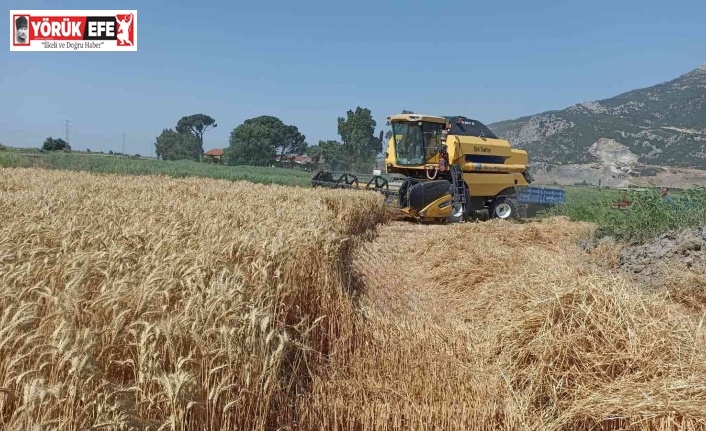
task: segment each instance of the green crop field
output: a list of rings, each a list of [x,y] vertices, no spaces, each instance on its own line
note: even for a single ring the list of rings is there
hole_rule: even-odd
[[[566,187],[566,204],[553,208],[548,214],[568,216],[570,220],[596,223],[599,227],[596,233],[599,236],[611,236],[616,239],[632,243],[644,242],[668,231],[699,226],[706,222],[706,189],[702,187],[684,190],[670,191],[671,202],[664,202],[658,188],[629,190],[625,198],[633,203],[630,207],[623,209],[616,209],[611,205],[620,202],[623,198],[623,192],[618,190],[577,187]]]
[[[313,173],[300,170],[279,168],[244,166],[230,166],[188,161],[164,161],[155,159],[139,158],[132,158],[126,156],[70,152],[42,153],[35,149],[7,149],[0,152],[0,167],[37,167],[41,168],[115,174],[138,175],[164,175],[174,177],[203,177],[235,181],[243,180],[264,184],[275,184],[297,186],[309,186]]]

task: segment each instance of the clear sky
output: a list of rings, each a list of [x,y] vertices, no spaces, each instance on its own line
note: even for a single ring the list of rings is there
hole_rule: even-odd
[[[248,118],[270,114],[298,127],[311,145],[326,139],[338,139],[336,119],[357,106],[371,108],[379,130],[386,130],[385,118],[404,109],[438,115],[463,115],[489,123],[596,100],[675,78],[706,62],[706,1],[597,0],[589,1],[406,1],[390,2],[359,0],[351,2],[321,1],[189,1],[180,6],[173,1],[86,1],[8,0],[6,18],[11,9],[138,9],[138,51],[125,53],[99,52],[9,52],[9,18],[0,27],[6,50],[0,57],[0,144],[38,148],[47,136],[65,137],[65,120],[70,120],[72,148],[120,152],[125,132],[127,153],[152,154],[154,141],[164,128],[173,128],[181,116],[203,112],[217,119],[218,128],[205,134],[205,149],[226,147],[231,130]]]

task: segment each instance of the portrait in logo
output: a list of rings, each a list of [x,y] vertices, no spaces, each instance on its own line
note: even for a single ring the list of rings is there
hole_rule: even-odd
[[[117,37],[118,45],[126,45],[133,46],[132,40],[134,36],[130,34],[132,29],[133,16],[131,13],[126,15],[116,15],[116,23],[118,27]]]
[[[29,25],[29,20],[27,16],[20,16],[15,19],[15,44],[20,44],[24,45],[29,44],[29,33],[28,29]]]

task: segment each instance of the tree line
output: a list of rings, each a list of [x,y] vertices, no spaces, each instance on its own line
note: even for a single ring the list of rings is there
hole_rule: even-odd
[[[376,155],[384,149],[381,137],[375,137],[376,124],[369,109],[358,107],[354,110],[347,110],[345,117],[337,118],[340,140],[319,141],[317,145],[310,145],[305,137],[295,125],[286,124],[275,116],[265,115],[251,118],[246,120],[231,131],[228,143],[220,162],[231,165],[271,166],[288,157],[299,155],[307,155],[316,164],[322,164],[331,169],[362,169],[367,170],[376,165]],[[204,154],[203,141],[204,134],[217,126],[216,120],[205,114],[195,114],[182,117],[173,129],[164,129],[156,139],[155,150],[157,157],[164,160],[188,160],[203,161]]]

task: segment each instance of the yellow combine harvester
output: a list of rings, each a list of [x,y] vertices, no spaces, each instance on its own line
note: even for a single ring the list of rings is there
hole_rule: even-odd
[[[564,202],[564,190],[528,186],[533,181],[528,169],[529,159],[526,151],[512,148],[507,140],[500,139],[483,123],[460,116],[436,116],[412,114],[401,114],[388,117],[388,123],[392,128],[393,137],[389,138],[385,160],[386,177],[379,171],[371,175],[319,171],[312,180],[312,186],[373,190],[387,195],[387,202],[420,221],[444,221],[455,222],[467,219],[472,211],[487,210],[491,218],[516,218],[533,214],[540,208]]]

